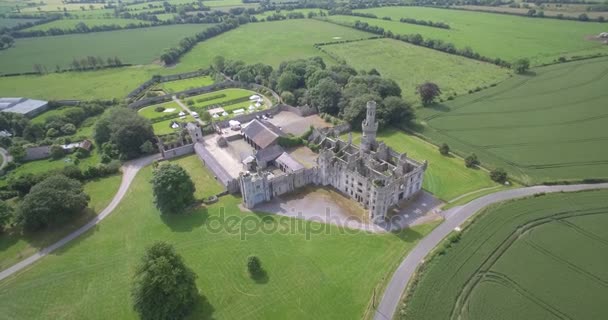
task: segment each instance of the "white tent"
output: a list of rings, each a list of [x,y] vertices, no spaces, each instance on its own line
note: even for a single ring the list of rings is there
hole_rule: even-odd
[[[229,115],[225,110],[222,114],[222,116],[228,116]]]
[[[252,105],[251,104],[248,108],[248,110],[253,111],[251,110],[255,110],[255,107]]]
[[[253,95],[248,98],[251,100],[256,100],[260,99],[260,96],[258,95]]]
[[[180,125],[178,123],[174,122],[171,124],[171,128],[174,129],[176,129],[180,127]]]
[[[243,114],[245,111],[245,109],[241,109],[243,108],[235,110],[234,109],[233,114]]]
[[[180,111],[178,115],[181,117],[181,116],[185,116],[187,114],[185,112],[181,111],[181,113]]]
[[[261,105],[258,101],[255,105],[256,109],[257,108],[261,107]]]

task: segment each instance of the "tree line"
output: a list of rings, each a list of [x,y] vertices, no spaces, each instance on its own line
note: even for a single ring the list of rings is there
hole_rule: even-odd
[[[126,66],[118,56],[113,57],[103,58],[99,56],[88,56],[81,58],[74,58],[69,64],[68,68],[56,65],[54,70],[49,70],[45,65],[37,63],[33,65],[33,74],[40,74],[38,75],[48,74],[49,72],[53,72],[57,73],[69,71],[85,71],[101,69],[106,68],[114,68],[119,67]]]

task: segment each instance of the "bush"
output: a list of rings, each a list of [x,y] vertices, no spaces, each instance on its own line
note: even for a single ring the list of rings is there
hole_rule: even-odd
[[[262,272],[261,262],[257,256],[249,256],[247,260],[247,268],[250,275],[250,276],[254,277],[259,276]]]
[[[473,153],[465,158],[465,166],[468,168],[472,168],[477,167],[480,163],[476,155],[476,154]]]
[[[157,106],[154,110],[157,112],[164,112],[165,108],[166,107],[161,106]]]
[[[504,184],[506,182],[507,178],[507,173],[504,169],[500,168],[496,168],[498,169],[493,170],[490,172],[490,176],[492,180],[498,183]]]
[[[445,156],[449,155],[450,149],[450,147],[445,143],[443,143],[439,148],[439,150],[440,154]]]
[[[50,149],[51,158],[56,160],[64,157],[65,153],[64,149],[61,146],[57,145],[53,145]]]

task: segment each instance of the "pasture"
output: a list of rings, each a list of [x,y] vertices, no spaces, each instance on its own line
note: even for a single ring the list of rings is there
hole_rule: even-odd
[[[9,73],[32,72],[34,64],[42,64],[50,71],[54,71],[56,67],[67,68],[74,58],[80,59],[89,56],[99,56],[105,59],[109,57],[119,57],[123,63],[140,64],[150,64],[159,58],[164,49],[176,45],[183,37],[194,35],[210,25],[179,25],[122,30],[84,34],[77,34],[32,38],[22,38],[15,41],[14,47],[0,51],[0,70],[5,74]],[[69,53],[66,53],[66,48],[69,48]],[[194,64],[191,69],[197,69]]]
[[[208,86],[214,83],[213,77],[208,76],[203,76],[199,77],[166,82],[163,82],[157,85],[156,88],[161,89],[167,93],[172,93],[200,87]]]
[[[247,63],[264,63],[276,67],[283,61],[319,56],[323,57],[326,63],[332,63],[332,59],[313,47],[315,43],[335,41],[336,37],[345,40],[368,38],[374,35],[368,33],[320,21],[308,19],[300,19],[296,20],[290,20],[248,24],[198,44],[188,53],[181,58],[174,73],[194,70],[207,67],[215,56],[221,55],[228,59],[241,60]]]
[[[551,194],[498,204],[485,209],[461,233],[460,240],[450,244],[448,239],[437,250],[437,254],[428,259],[409,300],[405,301],[401,319],[560,319],[601,319],[608,313],[608,305],[604,302],[608,292],[608,255],[604,254],[608,248],[608,232],[605,226],[608,221],[607,190]]]
[[[476,153],[483,165],[491,168],[502,167],[508,171],[511,176],[524,183],[529,184],[553,181],[608,178],[608,151],[606,147],[608,116],[604,103],[608,97],[608,58],[603,57],[533,69],[533,75],[519,75],[489,89],[430,107],[416,110],[420,125],[418,130],[437,144],[446,143],[453,149],[464,155]]]
[[[405,133],[399,130],[390,128],[382,131],[378,133],[377,138],[399,152],[406,153],[410,157],[418,161],[428,160],[429,164],[424,176],[423,188],[444,201],[448,201],[460,195],[482,189],[497,186],[494,182],[491,181],[487,173],[478,169],[469,169],[464,166],[463,160],[452,156],[442,156],[439,152],[437,147],[414,136]],[[353,132],[353,143],[359,144],[361,134]],[[347,140],[347,135],[344,135],[340,138]]]
[[[88,222],[108,205],[118,189],[122,176],[119,174],[111,176],[95,179],[84,184],[85,193],[90,196],[89,208],[80,216],[70,223],[60,228],[50,229],[39,232],[22,234],[9,230],[0,234],[0,269],[3,270],[17,262],[33,254],[37,251],[57,241],[70,232],[80,227]]]
[[[498,83],[509,76],[509,70],[490,64],[413,45],[390,39],[375,39],[363,41],[353,42],[344,44],[323,46],[323,49],[345,60],[347,64],[358,70],[368,70],[375,68],[385,77],[395,80],[400,86],[403,91],[403,96],[411,102],[419,102],[419,98],[416,92],[416,87],[424,82],[429,81],[437,83],[442,91],[442,98],[464,94],[479,87],[483,87]]]
[[[507,15],[421,7],[386,7],[380,8],[360,10],[360,12],[372,13],[380,17],[389,16],[394,21],[389,21],[351,16],[328,16],[330,20],[348,23],[353,23],[358,20],[367,22],[371,25],[377,25],[396,34],[407,34],[420,33],[424,38],[437,39],[452,43],[458,48],[463,49],[468,46],[480,54],[492,58],[501,58],[508,61],[512,61],[518,58],[528,57],[533,65],[551,62],[562,56],[568,57],[577,56],[582,56],[606,52],[606,47],[599,42],[587,40],[587,36],[599,34],[606,31],[606,25],[601,23],[593,23],[570,21],[564,21],[553,19],[536,19],[524,17]],[[447,23],[451,28],[450,30],[398,22],[401,17]]]
[[[90,28],[96,26],[105,26],[116,25],[122,27],[131,24],[135,24],[137,25],[142,24],[149,25],[149,23],[145,21],[134,19],[122,19],[114,18],[112,19],[64,19],[58,20],[24,29],[24,31],[38,31],[36,30],[46,31],[52,28],[64,30],[71,30],[75,29],[76,25],[80,23],[83,23]]]
[[[432,230],[435,225],[423,225],[394,234],[375,234],[346,232],[332,225],[324,225],[277,216],[239,211],[240,198],[222,197],[218,204],[194,209],[189,214],[161,216],[153,204],[151,184],[152,172],[149,166],[141,171],[115,212],[93,230],[22,272],[0,283],[0,313],[12,318],[45,319],[51,317],[99,319],[136,319],[130,296],[130,281],[134,267],[146,247],[155,241],[162,240],[172,243],[198,277],[196,282],[202,296],[191,318],[239,318],[246,314],[251,319],[361,318],[370,313],[371,300],[401,259],[423,236]],[[258,256],[267,275],[263,281],[255,282],[247,274],[246,259],[251,253]],[[208,175],[207,181],[197,181],[197,186],[204,191],[217,182]],[[254,224],[267,231],[238,231],[247,224]],[[241,222],[227,224],[227,217]],[[311,227],[321,231],[312,232]]]

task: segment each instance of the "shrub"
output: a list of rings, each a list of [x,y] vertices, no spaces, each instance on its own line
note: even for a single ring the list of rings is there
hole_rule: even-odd
[[[161,106],[157,106],[154,110],[157,112],[164,112],[165,108],[166,107]]]
[[[440,154],[445,156],[449,155],[450,149],[450,147],[445,143],[443,143],[439,148],[439,150]]]
[[[476,154],[473,153],[471,154],[465,158],[465,166],[468,168],[473,168],[479,165],[480,163],[476,155]]]
[[[261,263],[258,257],[256,256],[249,256],[247,260],[247,267],[249,274],[253,277],[260,275],[262,271]]]
[[[50,149],[51,158],[56,160],[61,158],[64,157],[65,153],[64,149],[61,146],[57,145],[52,145]]]
[[[500,168],[498,168],[496,169],[491,171],[490,174],[491,179],[496,182],[499,183],[504,184],[507,179],[507,173],[504,169]]]

